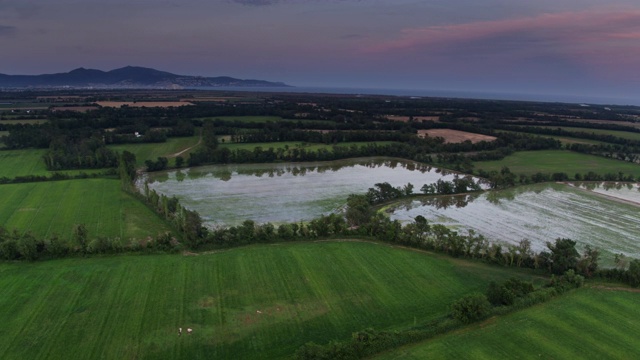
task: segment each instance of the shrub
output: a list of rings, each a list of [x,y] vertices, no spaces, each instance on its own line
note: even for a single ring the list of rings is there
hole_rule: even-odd
[[[478,293],[477,292],[466,296],[454,302],[451,306],[452,316],[456,319],[464,323],[471,323],[485,317],[490,314],[491,305],[484,294]]]

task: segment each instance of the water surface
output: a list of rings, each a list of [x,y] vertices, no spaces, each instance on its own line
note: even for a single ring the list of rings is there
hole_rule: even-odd
[[[492,191],[473,195],[426,197],[422,199],[404,201],[389,209],[391,218],[406,222],[411,221],[420,214],[433,223],[439,223],[463,232],[470,228],[491,240],[515,244],[524,239],[530,240],[535,251],[545,250],[547,241],[553,242],[557,238],[568,238],[578,241],[580,250],[588,244],[606,251],[608,260],[612,259],[612,254],[619,253],[638,258],[640,254],[640,221],[638,221],[638,206],[632,203],[633,199],[640,200],[637,184],[617,186],[598,184],[570,186],[561,184],[538,184],[500,191]]]
[[[360,158],[327,162],[272,164],[242,164],[207,166],[175,171],[148,174],[149,187],[165,195],[178,197],[183,205],[200,213],[208,226],[227,225],[236,225],[247,219],[261,223],[270,222],[275,223],[305,221],[333,212],[344,206],[349,194],[362,194],[377,183],[387,182],[396,187],[412,183],[416,193],[425,183],[433,183],[439,179],[452,180],[455,175],[411,161],[385,158]]]

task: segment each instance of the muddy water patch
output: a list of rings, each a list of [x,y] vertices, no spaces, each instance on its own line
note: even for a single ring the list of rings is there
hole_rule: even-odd
[[[207,166],[176,171],[149,174],[149,187],[168,196],[177,196],[183,205],[199,212],[207,226],[236,225],[248,219],[261,223],[270,222],[275,223],[303,221],[336,211],[345,204],[349,194],[362,194],[377,183],[387,182],[395,187],[413,183],[417,192],[425,183],[432,183],[440,179],[451,181],[455,175],[410,161],[384,158],[362,158],[327,162],[284,164],[258,164]]]
[[[623,253],[629,256],[640,257],[640,223],[637,216],[639,210],[638,206],[607,198],[598,194],[561,184],[539,184],[501,191],[493,191],[466,197],[454,196],[414,200],[403,202],[388,210],[392,219],[409,222],[420,214],[433,223],[438,223],[457,229],[462,232],[472,229],[492,240],[516,245],[522,239],[530,239],[534,251],[546,250],[546,241],[552,242],[557,238],[568,238],[578,241],[580,251],[588,244],[602,250],[604,263],[611,263],[614,253]]]

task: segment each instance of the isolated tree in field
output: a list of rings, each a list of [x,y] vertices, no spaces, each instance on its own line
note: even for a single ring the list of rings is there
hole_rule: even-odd
[[[553,243],[547,242],[547,246],[551,252],[550,256],[551,270],[554,274],[562,274],[570,269],[574,269],[577,267],[578,263],[579,254],[575,247],[576,245],[576,241],[565,238],[559,238]]]
[[[452,316],[456,319],[464,323],[471,323],[481,319],[489,315],[491,309],[491,305],[484,294],[478,293],[472,293],[454,302],[451,306]]]

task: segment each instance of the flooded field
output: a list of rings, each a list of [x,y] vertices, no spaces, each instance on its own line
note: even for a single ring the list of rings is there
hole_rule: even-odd
[[[262,164],[210,166],[167,172],[149,174],[149,187],[168,196],[176,195],[183,205],[200,213],[207,226],[228,225],[236,225],[247,219],[261,223],[268,222],[277,223],[309,220],[334,211],[345,205],[347,196],[353,193],[362,194],[377,183],[387,182],[396,187],[412,183],[416,193],[424,184],[434,182],[439,179],[452,180],[453,175],[409,161],[383,158],[365,158],[325,162],[290,164]]]
[[[543,184],[524,186],[513,189],[471,195],[453,196],[440,196],[402,202],[388,210],[392,219],[397,219],[404,222],[412,221],[419,214],[431,221],[464,231],[471,228],[491,240],[515,244],[524,239],[529,239],[535,252],[546,249],[545,242],[549,241],[553,242],[556,238],[570,238],[578,242],[580,250],[589,244],[606,252],[602,261],[610,264],[614,253],[620,253],[637,258],[640,257],[640,222],[638,218],[640,192],[637,184],[609,185],[590,183],[584,183],[571,186],[560,184]]]

